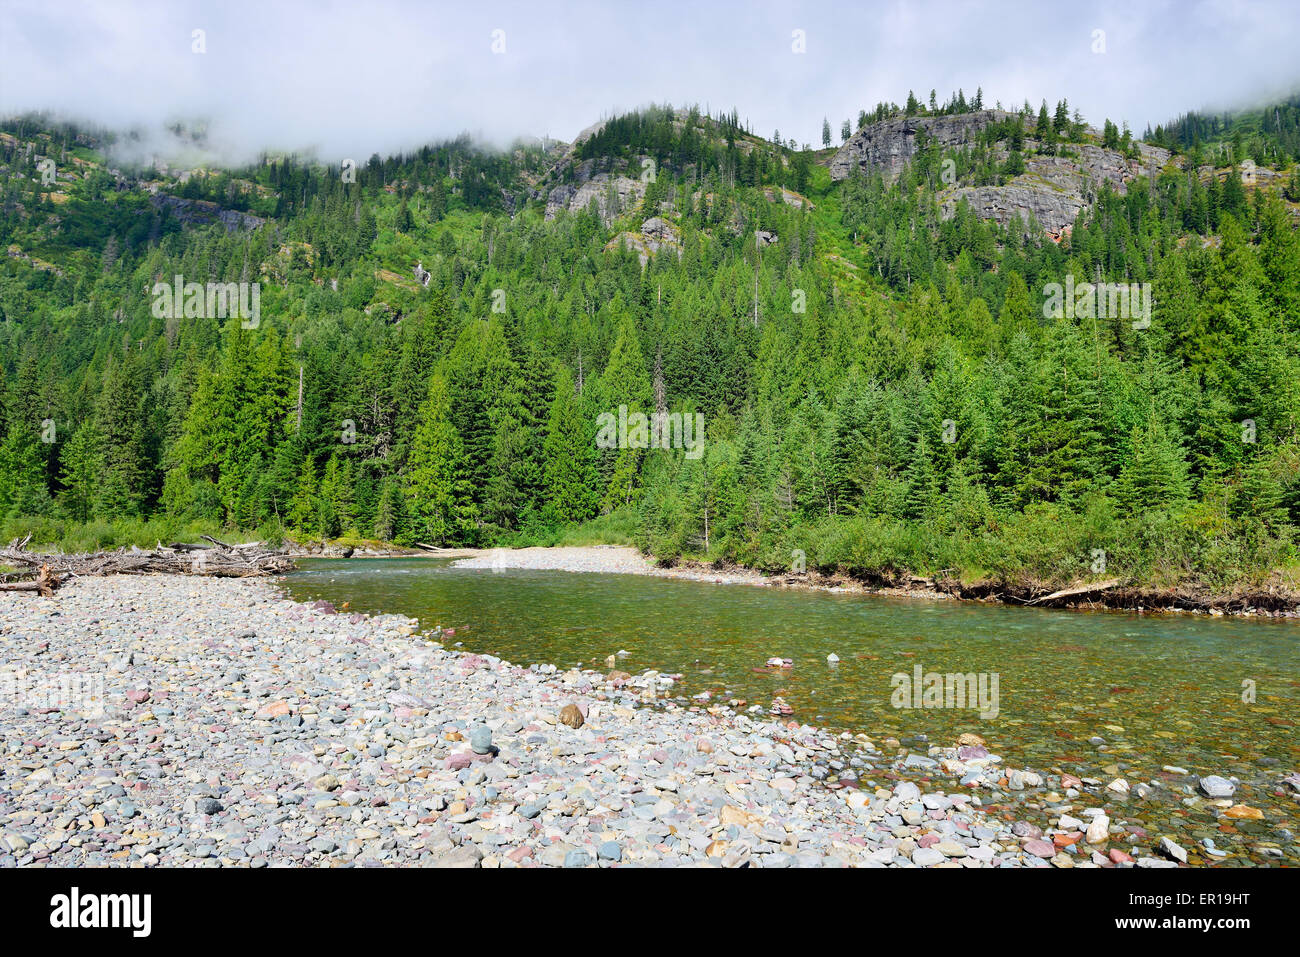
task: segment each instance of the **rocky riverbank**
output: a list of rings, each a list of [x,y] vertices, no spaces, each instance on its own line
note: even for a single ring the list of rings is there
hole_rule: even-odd
[[[776,716],[672,701],[673,676],[621,672],[616,657],[605,671],[521,668],[494,658],[444,649],[405,617],[355,615],[287,600],[267,581],[155,576],[77,579],[52,598],[0,595],[0,866],[56,865],[93,866],[674,866],[1131,866],[1175,866],[1189,854],[1177,841],[1127,825],[1122,813],[1129,786],[1005,768],[976,735],[942,746],[881,742],[784,722]],[[1053,820],[1042,827],[989,802],[1009,790],[1035,796],[1034,809],[1052,808]],[[1208,782],[1222,802],[1234,782]]]
[[[737,567],[723,569],[687,564],[660,566],[631,546],[598,545],[589,546],[536,547],[517,549],[486,549],[462,550],[453,563],[457,567],[483,569],[512,569],[644,575],[721,584],[740,584],[756,586],[784,586],[839,591],[882,593],[937,598],[948,597],[930,588],[869,588],[861,582],[810,575],[774,577],[752,569]]]

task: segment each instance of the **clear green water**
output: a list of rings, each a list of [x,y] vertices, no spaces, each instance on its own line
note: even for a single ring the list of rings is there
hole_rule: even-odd
[[[1237,775],[1244,781],[1236,799],[1266,811],[1266,821],[1238,825],[1258,840],[1274,840],[1277,828],[1294,828],[1297,805],[1273,783],[1300,764],[1300,622],[1046,610],[701,583],[642,576],[455,569],[446,560],[308,560],[285,583],[293,597],[349,602],[351,611],[401,613],[457,631],[446,642],[520,663],[603,668],[607,655],[626,649],[618,668],[634,673],[651,668],[684,676],[678,686],[683,697],[709,692],[711,705],[735,698],[767,707],[778,694],[794,709],[793,719],[885,739],[927,735],[930,743],[951,745],[962,731],[978,732],[1009,766],[1139,781],[1174,778],[1161,767],[1175,765],[1197,774]],[[972,709],[897,709],[891,705],[892,676],[920,664],[926,672],[997,673],[1000,714],[987,721]],[[1153,814],[1153,825],[1188,817],[1225,844],[1209,813],[1172,800]],[[764,667],[772,656],[793,659],[789,670]],[[1256,701],[1243,702],[1243,681],[1254,681]],[[1088,742],[1093,735],[1107,739],[1104,752]]]

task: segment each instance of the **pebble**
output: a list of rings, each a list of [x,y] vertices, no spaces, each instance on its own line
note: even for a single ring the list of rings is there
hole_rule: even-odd
[[[916,849],[912,855],[912,863],[918,867],[923,867],[930,866],[941,863],[946,859],[942,851],[934,847],[922,847]]]
[[[1086,840],[1091,844],[1099,844],[1107,840],[1109,835],[1110,818],[1104,814],[1100,814],[1093,817],[1086,829]]]
[[[1172,858],[1180,863],[1186,864],[1188,860],[1187,851],[1168,837],[1162,837],[1159,842],[1158,848],[1163,853]]]
[[[1199,778],[1198,786],[1203,793],[1210,798],[1219,799],[1232,797],[1236,790],[1236,786],[1226,778],[1216,775],[1212,775]]]

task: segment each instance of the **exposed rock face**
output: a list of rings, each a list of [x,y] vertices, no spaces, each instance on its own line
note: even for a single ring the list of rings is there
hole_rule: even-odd
[[[641,265],[645,266],[651,257],[662,249],[669,249],[681,256],[680,228],[662,217],[654,216],[644,222],[639,233],[622,232],[606,246],[606,250],[615,248],[621,244],[637,252]]]
[[[641,231],[651,249],[656,252],[665,245],[680,246],[680,231],[677,226],[660,217],[656,216],[646,220],[641,227]]]
[[[1141,159],[1129,160],[1120,153],[1089,144],[1071,144],[1067,147],[1075,156],[1032,155],[1026,159],[1026,172],[1003,186],[960,187],[946,192],[941,198],[942,216],[952,218],[961,199],[965,198],[977,216],[1007,225],[1017,213],[1027,225],[1032,215],[1043,231],[1057,242],[1068,233],[1081,212],[1095,200],[1103,182],[1122,195],[1138,176],[1157,172],[1170,160],[1168,151],[1143,144]],[[1032,148],[1036,141],[1027,139],[1027,146]]]
[[[985,110],[980,112],[945,116],[920,116],[896,118],[869,125],[859,130],[844,144],[831,161],[830,169],[832,181],[844,180],[858,168],[866,172],[881,171],[887,183],[896,178],[917,151],[916,138],[917,130],[923,130],[946,149],[972,143],[980,131],[990,124],[1002,121],[1014,115],[1003,111]]]
[[[1022,184],[1018,182],[1001,187],[991,186],[971,187],[954,190],[943,202],[941,209],[943,218],[948,219],[954,215],[961,200],[965,199],[977,217],[1007,225],[1017,214],[1028,228],[1031,218],[1049,235],[1058,240],[1069,231],[1085,204],[1081,197],[1056,191],[1039,184]]]
[[[799,209],[807,208],[812,209],[816,207],[804,196],[792,190],[782,187],[764,187],[764,194],[767,200],[771,202],[779,201]]]
[[[187,225],[207,225],[214,222],[220,222],[229,233],[240,229],[254,230],[264,224],[265,219],[235,210],[225,209],[212,202],[201,200],[190,200],[158,192],[149,201],[157,208],[169,208],[176,217]]]
[[[1062,149],[1072,155],[1036,155],[1037,141],[1028,135],[1025,140],[1026,172],[1002,186],[964,186],[945,191],[940,198],[944,218],[950,218],[964,198],[978,217],[1006,225],[1018,215],[1027,225],[1032,217],[1049,236],[1058,241],[1069,232],[1081,212],[1095,200],[1103,182],[1121,194],[1136,177],[1160,170],[1171,159],[1168,150],[1138,143],[1139,158],[1131,160],[1118,152],[1090,144],[1062,144]],[[980,131],[990,125],[1016,116],[1003,111],[987,110],[982,112],[947,116],[898,118],[867,126],[852,136],[834,156],[830,167],[832,179],[841,181],[856,171],[879,172],[887,182],[894,181],[917,151],[917,132],[923,130],[947,150],[973,144]],[[995,155],[1000,162],[1008,157],[1004,149]]]
[[[645,183],[619,172],[596,172],[595,161],[587,160],[573,167],[573,183],[563,183],[553,188],[548,194],[545,218],[550,221],[562,208],[574,213],[588,208],[592,201],[596,202],[603,220],[607,224],[639,202],[645,193]]]

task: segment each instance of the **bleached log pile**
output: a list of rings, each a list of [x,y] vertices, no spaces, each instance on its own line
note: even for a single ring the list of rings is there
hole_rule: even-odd
[[[0,564],[14,566],[17,570],[0,576],[0,591],[33,591],[47,596],[72,577],[120,574],[174,574],[222,577],[249,577],[274,575],[292,570],[296,565],[284,550],[267,548],[262,542],[229,545],[208,536],[201,536],[207,544],[160,543],[152,550],[143,550],[135,546],[105,552],[70,554],[27,552],[28,538],[11,541],[8,546],[0,549]]]

